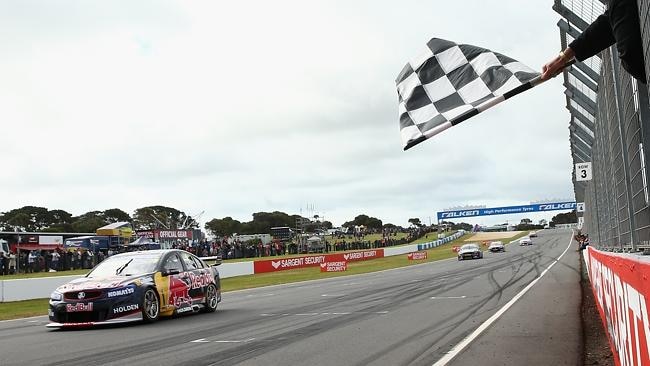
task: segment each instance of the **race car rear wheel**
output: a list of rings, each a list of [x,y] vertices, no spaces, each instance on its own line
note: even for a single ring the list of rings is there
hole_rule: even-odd
[[[205,292],[206,296],[206,301],[204,305],[204,311],[207,312],[213,312],[217,309],[218,299],[217,289],[215,285],[213,284],[209,284],[206,288]]]
[[[143,298],[142,313],[144,322],[153,322],[157,320],[159,316],[160,312],[160,303],[156,291],[152,288],[148,288],[145,292]]]

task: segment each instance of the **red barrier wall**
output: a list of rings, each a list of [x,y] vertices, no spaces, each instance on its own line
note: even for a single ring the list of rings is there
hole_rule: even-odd
[[[648,300],[650,296],[650,284],[648,280],[650,273],[650,262],[633,255],[619,254],[604,252],[588,247],[587,252],[588,271],[594,295],[604,326],[607,331],[616,365],[650,365],[650,344],[647,340],[650,336],[650,320],[648,310]]]
[[[307,267],[318,266],[322,263],[338,261],[358,261],[382,258],[384,257],[384,249],[375,249],[373,250],[369,250],[336,254],[313,255],[273,260],[254,261],[254,273],[263,273],[294,269]]]

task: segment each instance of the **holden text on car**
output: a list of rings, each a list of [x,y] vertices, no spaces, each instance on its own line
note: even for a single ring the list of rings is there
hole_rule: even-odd
[[[51,294],[49,304],[49,317],[51,322],[46,326],[55,328],[66,327],[78,327],[135,321],[153,322],[161,316],[199,311],[214,312],[221,299],[220,275],[214,266],[210,266],[194,255],[185,251],[172,249],[124,253],[112,256],[99,264],[83,278],[76,279],[59,287]]]

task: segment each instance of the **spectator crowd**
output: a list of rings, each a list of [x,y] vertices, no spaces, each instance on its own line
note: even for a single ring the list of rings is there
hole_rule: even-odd
[[[172,248],[185,250],[200,257],[208,257],[219,256],[225,260],[232,259],[278,256],[290,254],[375,249],[405,244],[413,241],[421,237],[428,237],[430,231],[420,228],[411,228],[406,237],[402,236],[398,239],[398,232],[394,230],[382,230],[380,239],[372,240],[364,240],[368,232],[338,233],[323,239],[323,243],[317,247],[291,242],[275,241],[264,243],[258,239],[245,241],[231,240],[227,237],[212,241],[203,240],[197,243],[182,241],[171,244]],[[18,273],[50,272],[83,269],[90,269],[108,257],[121,252],[146,249],[146,247],[123,246],[106,251],[102,250],[92,251],[78,248],[73,250],[64,250],[60,248],[53,250],[18,250],[18,257],[13,253],[7,254],[0,251],[0,275],[8,275]]]

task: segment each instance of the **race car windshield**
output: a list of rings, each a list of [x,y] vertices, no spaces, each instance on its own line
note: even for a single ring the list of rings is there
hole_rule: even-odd
[[[130,276],[144,274],[154,272],[159,258],[151,256],[122,256],[118,257],[111,257],[102,262],[93,270],[86,277],[100,277],[120,275],[123,276]]]
[[[477,247],[476,245],[468,244],[461,246],[461,250],[467,250],[476,249]]]

